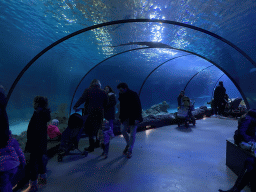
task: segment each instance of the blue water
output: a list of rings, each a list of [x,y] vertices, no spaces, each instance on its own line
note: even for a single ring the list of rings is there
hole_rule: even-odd
[[[237,85],[246,87],[244,91],[253,104],[256,92],[251,86],[255,81],[253,66],[236,51],[222,42],[206,34],[187,28],[159,23],[131,23],[129,24],[121,24],[99,28],[73,37],[55,46],[36,60],[25,72],[13,91],[8,103],[7,110],[11,124],[11,131],[18,133],[27,129],[26,124],[33,114],[33,98],[38,95],[46,96],[49,100],[49,107],[55,112],[61,103],[66,103],[69,110],[89,85],[92,79],[96,78],[100,80],[103,87],[110,84],[118,96],[117,85],[121,82],[126,82],[130,88],[140,94],[141,103],[144,111],[153,105],[165,101],[170,105],[169,113],[177,112],[177,99],[179,92],[186,87],[186,95],[195,101],[195,107],[206,106],[211,99],[215,87],[219,80],[223,81],[228,94],[230,98],[242,97],[235,85],[220,69],[225,70],[235,80]],[[238,1],[227,3],[223,1],[212,1],[210,7],[208,2],[198,1],[186,1],[182,2],[168,1],[143,2],[139,1],[100,1],[100,3],[90,3],[80,0],[75,1],[17,0],[1,0],[0,5],[0,37],[0,83],[9,91],[17,76],[33,58],[48,46],[67,35],[83,28],[110,21],[137,18],[163,19],[180,22],[203,28],[223,36],[247,52],[250,56],[255,58],[254,50],[255,41],[253,19],[255,14],[250,11],[256,6],[252,1],[240,7]],[[146,47],[147,42],[164,44],[177,49],[161,48],[153,48],[123,52],[132,49]],[[193,52],[202,56],[218,64],[220,68],[215,66],[207,68],[213,64],[200,57],[181,50]],[[223,25],[227,17],[228,25]],[[14,122],[20,122],[18,127]],[[94,67],[101,62],[100,66]],[[118,46],[125,43],[125,46]],[[247,83],[249,78],[251,83]],[[191,80],[196,73],[197,75]],[[80,85],[76,91],[80,81]]]

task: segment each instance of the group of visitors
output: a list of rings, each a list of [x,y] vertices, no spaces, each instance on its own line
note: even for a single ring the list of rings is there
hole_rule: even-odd
[[[26,191],[30,192],[38,190],[38,184],[46,185],[47,181],[46,177],[47,155],[47,133],[50,138],[61,138],[61,134],[58,129],[59,121],[55,118],[47,128],[47,123],[51,120],[50,111],[48,107],[48,98],[37,95],[34,99],[34,112],[28,126],[27,133],[27,141],[25,151],[30,154],[29,166],[30,178],[29,185]],[[100,80],[94,79],[91,83],[89,88],[85,89],[82,95],[74,106],[75,111],[84,102],[84,115],[88,116],[84,126],[89,137],[89,147],[84,149],[92,153],[96,147],[94,139],[99,129],[103,127],[106,122],[113,132],[113,124],[115,117],[116,96],[112,88],[108,85],[102,91]],[[7,102],[4,87],[0,85],[0,123],[1,121],[0,138],[0,192],[12,191],[16,183],[13,183],[13,179],[19,172],[23,171],[26,165],[25,156],[18,143],[12,136],[9,127],[8,117],[6,111],[6,106]],[[128,158],[131,158],[136,136],[137,128],[138,123],[142,121],[142,111],[140,99],[137,93],[129,89],[127,83],[121,83],[116,87],[119,91],[120,111],[119,119],[121,123],[121,131],[126,142],[126,146],[123,152]],[[256,142],[256,110],[250,110],[239,121],[238,128],[234,137],[236,143],[238,144],[243,141],[248,142]],[[256,175],[256,161],[254,157],[246,159],[244,166],[244,171],[238,177],[233,187],[226,192],[239,192],[250,183],[251,190],[256,192],[256,184],[253,182]],[[220,114],[223,100],[225,96],[225,89],[221,81],[219,85],[215,90],[216,93],[214,99],[217,104],[218,113]],[[103,144],[103,154],[107,158],[109,147],[109,142]],[[181,106],[182,99],[186,94],[183,90],[178,97],[178,105]],[[130,127],[130,135],[126,132]],[[219,192],[225,192],[220,189]]]
[[[80,105],[84,103],[84,114],[88,115],[85,125],[85,128],[89,137],[89,147],[84,149],[89,152],[93,152],[95,147],[99,147],[95,145],[94,136],[97,136],[97,133],[102,126],[103,118],[104,118],[108,121],[111,128],[113,131],[113,122],[115,118],[115,110],[116,100],[115,95],[113,90],[110,86],[106,86],[102,91],[100,80],[94,79],[91,83],[90,87],[84,90],[83,94],[78,100],[72,109],[76,110]],[[121,83],[116,87],[119,91],[120,110],[120,114],[119,118],[121,123],[121,132],[123,135],[127,144],[123,152],[127,157],[127,158],[131,158],[132,154],[132,150],[134,145],[137,128],[137,124],[142,121],[142,112],[141,103],[139,97],[137,93],[129,89],[127,83]],[[104,154],[107,158],[108,149],[109,145],[104,145]],[[130,128],[130,137],[128,134],[126,129]],[[100,141],[96,141],[96,145],[97,143]]]
[[[215,88],[214,93],[214,97],[211,102],[208,102],[208,104],[211,104],[211,107],[213,111],[213,117],[218,117],[216,116],[224,115],[224,111],[226,106],[227,106],[229,97],[228,96],[226,93],[226,90],[224,86],[222,81],[219,81],[219,85]],[[178,101],[178,109],[180,108],[183,101],[183,98],[187,96],[185,96],[185,92],[186,91],[182,90],[179,95],[177,99]]]
[[[235,132],[234,136],[235,144],[239,145],[239,144],[243,142],[256,145],[256,110],[251,109],[239,119],[238,124],[238,128]],[[234,185],[231,189],[225,191],[220,189],[219,188],[219,192],[239,192],[243,190],[243,188],[249,184],[252,192],[256,192],[256,185],[255,181],[256,175],[256,157],[250,157],[245,160],[243,170],[238,177]],[[228,95],[226,94],[226,90],[223,85],[223,81],[220,81],[214,92],[214,98],[211,102],[214,116],[219,115],[223,115],[226,106],[228,102]],[[178,110],[184,103],[185,91],[181,91],[177,99],[178,101]]]
[[[56,119],[52,120],[51,124],[47,126],[47,124],[51,119],[50,110],[48,106],[48,98],[41,96],[36,96],[34,99],[34,112],[29,123],[27,131],[27,142],[24,151],[29,153],[29,168],[30,178],[29,185],[25,192],[38,191],[38,184],[44,185],[48,182],[46,180],[47,152],[47,133],[50,139],[56,138],[61,139],[61,134],[58,128],[59,121]],[[110,86],[106,86],[102,91],[100,80],[94,79],[91,83],[89,88],[86,89],[74,106],[75,111],[84,102],[84,114],[88,116],[84,125],[89,137],[89,147],[85,149],[89,152],[93,152],[95,147],[94,137],[102,126],[104,118],[105,118],[111,128],[113,138],[113,122],[115,118],[115,113],[116,97],[113,90]],[[4,87],[0,85],[0,122],[1,122],[0,137],[0,192],[5,192],[12,191],[16,183],[12,183],[14,177],[19,171],[24,170],[26,163],[25,157],[17,141],[13,138],[9,129],[9,123],[6,111],[7,100],[6,97]],[[116,87],[119,91],[120,111],[119,119],[121,123],[121,132],[123,135],[126,142],[126,146],[123,152],[128,158],[131,158],[137,129],[137,124],[142,121],[142,111],[140,99],[137,93],[129,89],[127,83],[121,83]],[[109,145],[103,145],[105,158],[107,156]],[[127,132],[130,127],[130,137]]]

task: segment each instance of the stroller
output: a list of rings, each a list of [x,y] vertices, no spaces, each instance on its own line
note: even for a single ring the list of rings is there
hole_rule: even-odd
[[[186,126],[188,129],[189,123],[191,123],[195,126],[196,121],[195,120],[194,116],[192,115],[192,111],[194,111],[194,105],[195,101],[191,101],[188,96],[184,96],[182,99],[182,104],[177,113],[178,127],[179,127],[183,124],[185,124],[185,128]]]
[[[61,142],[60,147],[58,153],[58,162],[60,162],[62,161],[64,156],[71,155],[79,155],[77,154],[85,155],[85,158],[88,154],[88,152],[83,152],[78,149],[78,145],[83,129],[84,121],[81,115],[77,113],[73,113],[69,118],[68,122],[68,126],[62,134]],[[76,150],[76,149],[80,152],[78,153],[70,153],[70,151]]]
[[[233,100],[229,103],[227,108],[225,109],[224,114],[224,115],[228,116],[231,115],[233,117],[237,118],[237,117],[242,115],[242,112],[239,106],[242,100],[242,98],[237,98]]]

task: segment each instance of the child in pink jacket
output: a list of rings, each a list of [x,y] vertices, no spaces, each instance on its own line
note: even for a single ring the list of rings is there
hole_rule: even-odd
[[[60,122],[56,119],[53,119],[51,124],[49,125],[48,126],[47,133],[50,139],[56,139],[57,137],[58,141],[61,137],[61,132],[60,132],[58,127],[59,123]]]

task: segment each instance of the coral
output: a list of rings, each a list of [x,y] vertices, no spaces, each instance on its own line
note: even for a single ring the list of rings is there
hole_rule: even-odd
[[[142,111],[142,116],[143,118],[149,115],[143,110]]]
[[[155,115],[161,113],[168,113],[167,108],[168,110],[169,106],[166,101],[163,101],[162,103],[151,106],[151,108],[146,110],[145,113],[148,115]],[[145,115],[144,113],[143,115]]]
[[[246,105],[243,99],[240,103],[241,106],[245,106],[246,108]]]
[[[163,101],[161,105],[160,106],[160,110],[164,112],[168,112],[167,109],[171,106],[168,105],[166,101]]]

